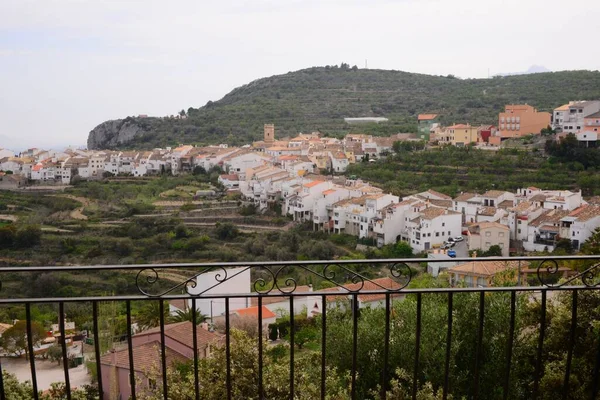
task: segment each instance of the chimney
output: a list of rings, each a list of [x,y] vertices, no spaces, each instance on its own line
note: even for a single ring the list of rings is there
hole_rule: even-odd
[[[308,290],[309,292],[313,292],[313,286],[312,284],[308,284]]]
[[[472,254],[472,258],[477,258],[477,251],[474,251]]]

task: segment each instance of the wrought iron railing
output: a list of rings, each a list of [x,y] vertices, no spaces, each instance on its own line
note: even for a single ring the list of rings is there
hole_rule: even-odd
[[[320,334],[313,352],[320,353],[319,396],[326,399],[331,347],[337,345],[328,341],[331,314],[336,312],[331,305],[332,299],[350,300],[342,309],[351,328],[351,355],[346,377],[348,398],[361,398],[367,394],[385,399],[394,384],[391,379],[402,380],[391,366],[399,364],[394,357],[409,357],[396,349],[407,343],[397,343],[392,335],[407,329],[407,325],[397,323],[394,307],[409,298],[414,306],[414,319],[410,326],[413,343],[409,346],[412,350],[412,380],[406,381],[410,397],[417,398],[424,384],[435,378],[423,375],[423,354],[431,352],[422,340],[429,298],[445,297],[446,314],[444,325],[435,327],[444,339],[438,344],[443,350],[443,379],[430,382],[444,400],[453,394],[453,376],[457,376],[453,337],[457,323],[456,302],[460,295],[477,296],[477,310],[473,313],[476,330],[471,373],[472,386],[464,396],[471,398],[542,398],[541,384],[548,385],[548,366],[555,367],[557,361],[548,359],[544,345],[548,329],[548,309],[553,307],[555,294],[569,294],[571,311],[569,327],[564,344],[565,358],[560,360],[562,381],[554,386],[561,398],[571,398],[575,391],[571,377],[574,357],[584,357],[575,351],[582,334],[589,335],[594,347],[586,350],[587,354],[595,354],[593,366],[577,377],[578,393],[585,398],[597,399],[600,379],[600,327],[597,321],[588,326],[581,326],[580,314],[594,312],[600,316],[600,302],[594,303],[597,310],[582,310],[581,297],[596,293],[600,286],[600,256],[562,256],[551,257],[420,259],[348,260],[273,262],[137,265],[16,267],[0,267],[0,279],[5,288],[19,282],[29,285],[32,274],[41,273],[120,271],[135,279],[132,292],[82,297],[1,297],[0,307],[21,306],[25,308],[27,353],[31,372],[32,398],[39,399],[39,393],[32,327],[32,306],[39,304],[58,304],[58,318],[66,399],[72,399],[65,324],[65,305],[73,303],[91,304],[93,325],[91,334],[99,395],[101,399],[109,399],[107,382],[103,382],[102,350],[100,344],[99,305],[106,301],[125,302],[127,354],[131,398],[135,399],[144,384],[136,380],[134,370],[132,301],[158,302],[160,342],[158,387],[164,399],[170,399],[165,330],[165,302],[183,299],[191,302],[192,320],[198,322],[197,302],[204,299],[224,301],[224,331],[219,345],[225,348],[225,398],[269,398],[264,379],[264,359],[269,343],[264,333],[263,321],[264,305],[276,297],[289,304],[289,333],[285,341],[290,345],[285,363],[289,366],[289,399],[298,398],[296,362],[299,350],[295,348],[300,316],[294,314],[297,298],[314,298],[320,311],[315,317]],[[241,395],[234,391],[236,383],[232,374],[232,303],[237,299],[249,299],[256,304],[257,348],[256,393]],[[504,276],[503,286],[468,287],[463,284],[453,287],[414,287],[422,264],[429,263],[509,263],[510,268],[496,270],[515,273]],[[362,374],[366,366],[358,361],[359,346],[372,345],[360,341],[359,324],[363,324],[360,296],[379,296],[383,328],[380,348],[373,350],[381,368],[377,382],[367,382],[366,386],[377,387],[376,391],[365,392]],[[483,378],[489,383],[491,378],[484,366],[490,362],[486,336],[499,334],[485,330],[487,296],[505,296],[507,303],[506,330],[503,334],[503,359],[493,361],[502,365],[495,377],[496,387],[482,386]],[[191,326],[194,397],[199,400],[208,388],[199,381],[201,364],[198,343],[198,330],[203,328],[192,322]],[[514,345],[525,340],[527,335],[536,336],[535,353],[516,366]],[[537,304],[535,329],[516,331],[520,316],[519,306],[526,307]],[[224,294],[218,289],[249,271],[251,278],[247,290]],[[511,382],[513,370],[527,370],[527,362],[533,368],[529,387],[514,389]],[[173,269],[185,276],[178,282],[160,283]],[[312,291],[300,291],[300,283],[319,282],[321,289],[314,287]],[[0,373],[0,398],[5,400],[7,393]],[[199,281],[210,275],[212,281],[199,289]],[[528,274],[536,284],[528,286],[522,274]],[[381,276],[391,278],[382,284]],[[0,286],[0,296],[6,291]]]

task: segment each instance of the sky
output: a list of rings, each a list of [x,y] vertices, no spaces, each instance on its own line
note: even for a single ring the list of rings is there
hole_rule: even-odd
[[[491,74],[524,71],[534,64],[553,70],[600,69],[600,54],[592,45],[600,32],[600,1],[580,0],[568,6],[564,1],[546,0],[226,0],[219,1],[191,0],[0,0],[0,147],[19,150],[28,147],[63,147],[67,145],[85,145],[89,131],[106,120],[141,114],[162,116],[217,100],[234,88],[259,78],[310,67],[344,63],[370,68],[399,70],[440,75],[452,74],[462,78],[484,78]]]

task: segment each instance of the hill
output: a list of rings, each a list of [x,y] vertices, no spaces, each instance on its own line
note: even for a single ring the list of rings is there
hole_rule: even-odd
[[[479,79],[461,79],[451,76],[435,76],[397,71],[350,68],[344,64],[343,67],[315,67],[256,80],[233,90],[218,101],[210,101],[200,109],[188,108],[186,119],[129,117],[124,119],[104,122],[91,131],[88,140],[88,148],[148,148],[172,145],[184,142],[200,144],[215,143],[244,144],[262,137],[263,123],[275,123],[278,137],[293,136],[300,132],[318,130],[328,135],[339,136],[356,129],[383,134],[415,131],[417,114],[427,112],[440,113],[443,122],[494,123],[506,103],[528,103],[543,111],[548,111],[572,99],[600,99],[600,71],[568,71]],[[352,126],[345,124],[343,117],[383,116],[390,121],[376,126]]]

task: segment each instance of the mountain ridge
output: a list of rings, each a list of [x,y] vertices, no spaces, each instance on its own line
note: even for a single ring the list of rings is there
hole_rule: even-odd
[[[416,118],[419,113],[439,113],[443,123],[466,122],[474,124],[485,123],[496,124],[497,114],[508,104],[528,103],[543,111],[548,111],[573,99],[600,99],[600,71],[563,71],[478,79],[459,79],[451,75],[437,76],[400,71],[350,68],[345,63],[341,66],[314,67],[255,80],[234,89],[217,101],[209,101],[203,107],[187,109],[187,119],[142,117],[131,117],[103,122],[91,131],[88,140],[88,149],[110,148],[114,149],[166,147],[184,143],[199,144],[224,143],[240,145],[262,138],[263,123],[275,123],[277,137],[294,136],[298,133],[317,130],[329,135],[340,136],[351,131],[364,130],[380,135],[416,131]],[[377,125],[351,126],[345,124],[343,117],[366,117],[388,117],[389,122]]]

